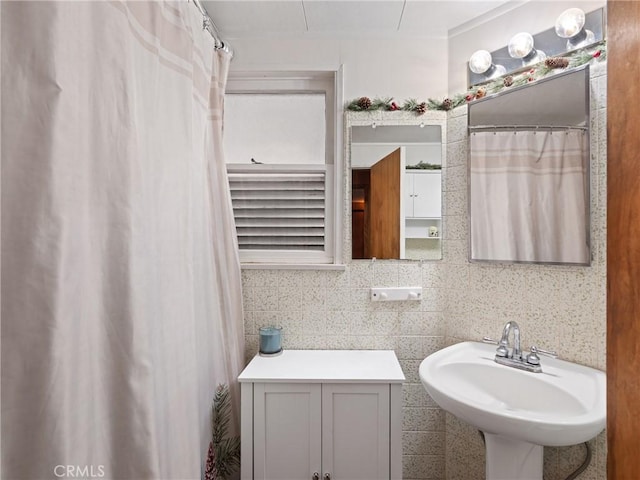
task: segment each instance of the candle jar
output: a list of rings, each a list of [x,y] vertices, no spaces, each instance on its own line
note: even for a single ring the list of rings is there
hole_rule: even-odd
[[[279,355],[282,351],[282,327],[268,326],[259,328],[259,352],[261,356]]]

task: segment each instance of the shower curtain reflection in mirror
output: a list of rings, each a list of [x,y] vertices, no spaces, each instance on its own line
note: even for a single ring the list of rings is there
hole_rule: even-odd
[[[471,260],[517,262],[590,264],[589,235],[589,202],[588,135],[583,128],[559,130],[478,131],[470,134],[470,190]]]

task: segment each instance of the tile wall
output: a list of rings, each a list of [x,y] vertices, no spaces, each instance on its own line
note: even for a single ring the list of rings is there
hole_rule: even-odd
[[[345,271],[243,270],[243,292],[248,360],[257,352],[259,326],[277,324],[284,327],[284,347],[290,349],[395,349],[408,382],[403,387],[403,479],[471,480],[484,478],[484,457],[482,441],[477,431],[438,408],[419,383],[418,366],[425,356],[457,341],[499,335],[506,320],[517,320],[521,326],[524,345],[536,344],[542,348],[557,349],[563,358],[603,369],[605,365],[606,206],[606,68],[603,64],[592,67],[592,244],[595,257],[592,267],[549,267],[525,265],[471,265],[467,259],[467,230],[466,107],[449,112],[447,138],[448,150],[444,175],[444,248],[442,261],[346,261]],[[550,448],[545,450],[545,480],[562,480],[583,460],[583,446],[566,448]],[[373,286],[409,286],[422,285],[424,294],[421,302],[369,302],[369,289]],[[592,465],[580,478],[604,480],[606,459],[605,439],[602,435],[592,443],[594,450]],[[351,222],[348,204],[345,208],[345,226]],[[345,253],[350,251],[349,241],[345,241]]]

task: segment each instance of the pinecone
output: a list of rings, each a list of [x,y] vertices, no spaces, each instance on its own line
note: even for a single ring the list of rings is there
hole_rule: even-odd
[[[475,95],[475,98],[478,99],[485,97],[486,93],[486,89],[483,87],[482,87],[478,89]]]
[[[426,102],[422,102],[415,107],[415,112],[419,115],[421,115],[425,113],[427,109],[427,107]]]
[[[569,65],[569,61],[567,58],[559,57],[550,57],[545,60],[545,66],[551,69],[556,69],[565,68]]]
[[[360,97],[357,102],[358,107],[359,107],[363,110],[367,110],[371,107],[372,103],[371,99],[367,97]]]
[[[442,109],[447,111],[452,109],[453,107],[453,102],[451,99],[447,98],[445,98],[442,103]]]
[[[513,85],[514,81],[513,76],[509,75],[504,78],[503,83],[505,87],[509,87]]]

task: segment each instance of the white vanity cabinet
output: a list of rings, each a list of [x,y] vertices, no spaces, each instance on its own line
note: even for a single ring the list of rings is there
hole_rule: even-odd
[[[319,480],[401,480],[401,387],[404,376],[393,351],[363,351],[285,350],[282,355],[275,357],[255,357],[239,377],[242,395],[241,422],[242,450],[241,479],[282,480],[314,480],[316,473]]]

